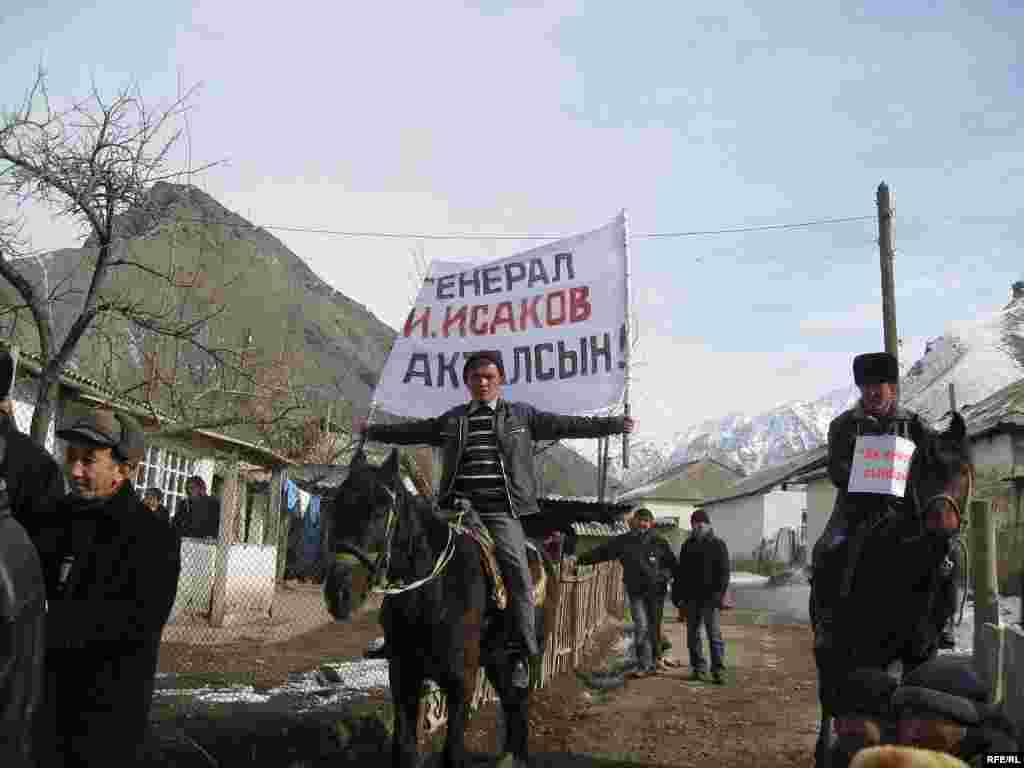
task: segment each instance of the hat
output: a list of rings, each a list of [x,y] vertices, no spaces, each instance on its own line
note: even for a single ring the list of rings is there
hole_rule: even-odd
[[[961,659],[953,656],[939,656],[915,668],[906,675],[903,681],[905,685],[926,688],[969,699],[976,702],[981,702],[987,700],[989,693],[988,687],[982,682],[975,671],[970,657]]]
[[[493,350],[480,350],[469,354],[465,362],[463,370],[463,380],[466,381],[471,368],[479,367],[488,364],[494,364],[503,378],[505,375],[502,358],[500,352]]]
[[[642,507],[635,510],[634,514],[637,519],[652,520],[653,522],[654,518],[653,513],[648,508]]]
[[[856,386],[886,382],[898,382],[899,378],[898,362],[896,357],[886,352],[860,354],[855,357],[853,363],[853,372]]]
[[[123,461],[134,463],[144,458],[145,450],[144,436],[141,427],[131,417],[108,410],[94,409],[77,419],[69,425],[57,431],[56,436],[70,442],[83,442],[103,447],[109,447]]]
[[[837,686],[834,708],[837,714],[849,714],[858,713],[888,719],[892,717],[891,699],[900,682],[880,668],[858,668],[849,673]]]
[[[710,519],[708,513],[703,509],[697,509],[692,513],[690,521],[691,526],[701,523],[710,524]]]

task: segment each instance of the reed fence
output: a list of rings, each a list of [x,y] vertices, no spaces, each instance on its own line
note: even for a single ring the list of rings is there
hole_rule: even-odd
[[[577,567],[573,561],[562,560],[556,588],[549,595],[551,602],[545,607],[545,641],[543,653],[531,670],[532,688],[542,688],[554,677],[577,667],[582,660],[588,643],[610,616],[623,617],[625,605],[625,595],[621,565],[616,562]],[[421,725],[427,733],[446,723],[447,713],[444,695],[436,685],[431,685],[421,703]],[[498,699],[482,668],[479,673],[472,707],[476,709]]]

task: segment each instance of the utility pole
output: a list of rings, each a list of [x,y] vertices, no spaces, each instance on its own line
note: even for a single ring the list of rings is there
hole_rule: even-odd
[[[882,298],[883,304],[883,330],[885,351],[897,358],[899,357],[894,292],[894,272],[893,263],[894,253],[892,223],[893,215],[892,199],[889,188],[883,180],[878,186],[876,199],[877,205]]]

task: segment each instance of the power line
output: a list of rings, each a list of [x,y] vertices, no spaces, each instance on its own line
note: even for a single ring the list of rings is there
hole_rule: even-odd
[[[553,234],[461,233],[431,233],[337,230],[319,227],[304,227],[289,225],[260,225],[229,221],[219,221],[198,217],[181,217],[176,220],[208,224],[300,233],[329,235],[338,237],[425,240],[559,240],[579,234]],[[665,239],[805,228],[863,221],[874,220],[876,215],[828,218],[792,223],[732,227],[716,229],[631,234],[632,239]]]

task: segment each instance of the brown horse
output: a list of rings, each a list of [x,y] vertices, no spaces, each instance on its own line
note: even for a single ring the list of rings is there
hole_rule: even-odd
[[[504,613],[493,605],[493,581],[489,578],[479,542],[445,517],[427,500],[412,495],[400,479],[397,449],[382,467],[371,466],[360,448],[351,462],[349,474],[339,491],[334,508],[334,533],[337,549],[353,554],[370,570],[370,584],[386,578],[393,586],[387,590],[381,617],[390,654],[389,679],[394,709],[392,763],[395,768],[411,768],[417,764],[417,732],[419,705],[425,679],[435,680],[446,696],[448,723],[443,759],[445,768],[462,768],[466,763],[464,735],[481,665],[499,697],[506,722],[504,750],[525,764],[528,758],[528,691],[511,686],[510,664],[505,652]],[[353,605],[366,596],[353,594],[351,571],[341,562],[330,570],[324,586],[328,607],[337,620],[348,620]],[[557,584],[540,549],[527,547],[538,607],[537,626],[541,648],[544,640],[545,607],[555,603],[549,592]],[[381,554],[374,560],[366,550],[372,546]]]
[[[935,656],[939,635],[949,613],[950,601],[942,596],[950,581],[942,576],[944,563],[950,555],[950,539],[959,529],[962,515],[973,488],[974,472],[964,419],[955,412],[948,428],[942,433],[929,432],[916,448],[908,478],[906,500],[902,514],[885,515],[868,529],[856,562],[850,563],[850,538],[828,555],[819,573],[815,574],[813,589],[835,606],[835,645],[825,653],[816,652],[820,685],[824,685],[824,701],[841,696],[834,683],[856,668],[884,669],[899,661],[905,671]],[[834,704],[823,703],[817,758],[818,766],[839,764],[829,754],[828,743]],[[845,576],[850,586],[847,596],[840,598],[839,587]]]

